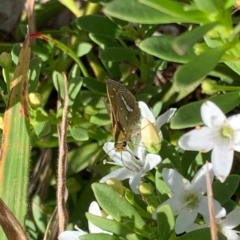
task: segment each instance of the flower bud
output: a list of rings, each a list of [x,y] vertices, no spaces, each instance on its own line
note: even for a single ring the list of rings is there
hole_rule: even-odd
[[[148,119],[144,118],[141,121],[141,130],[142,142],[147,151],[151,153],[157,153],[160,151],[161,147],[161,138],[154,124],[149,121]]]
[[[122,182],[121,182],[117,179],[113,178],[109,178],[111,179],[106,180],[106,184],[112,187],[114,191],[115,191],[121,195],[123,196],[124,194],[124,188]]]
[[[0,67],[1,65],[4,69],[8,69],[12,67],[12,59],[10,54],[5,52],[3,52],[2,54],[1,52],[0,59]]]
[[[133,192],[126,188],[125,193],[125,197],[128,202],[132,204],[134,204],[134,196]]]
[[[152,185],[151,185],[147,183],[143,183],[141,184],[140,184],[138,189],[140,193],[144,196],[148,196],[153,194],[153,189]]]
[[[216,81],[211,80],[207,79],[206,79],[202,81],[201,87],[202,89],[202,93],[203,93],[211,95],[217,92],[218,91],[216,87],[217,87],[217,85]]]
[[[157,209],[152,205],[148,205],[147,208],[147,212],[150,212],[148,213],[153,214],[153,212]]]
[[[42,103],[42,98],[40,94],[35,92],[34,93],[30,93],[29,96],[29,103],[31,107],[36,108],[40,107]]]

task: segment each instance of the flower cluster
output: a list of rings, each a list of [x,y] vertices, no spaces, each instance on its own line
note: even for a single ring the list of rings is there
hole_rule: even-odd
[[[152,211],[152,218],[157,219],[158,209],[166,204],[171,207],[173,215],[176,216],[175,229],[175,233],[179,234],[210,226],[209,221],[209,211],[208,200],[206,195],[207,189],[206,174],[208,174],[212,183],[215,175],[223,183],[229,174],[232,166],[234,151],[240,151],[240,114],[227,118],[220,109],[213,102],[207,101],[201,105],[201,114],[202,120],[205,126],[197,128],[185,134],[179,139],[178,144],[181,149],[185,150],[205,152],[212,150],[211,159],[211,163],[205,163],[190,181],[183,176],[177,171],[171,168],[163,168],[162,173],[162,178],[169,190],[169,199],[159,204],[153,201],[155,205],[155,211]],[[133,193],[137,194],[141,194],[139,187],[144,176],[150,171],[158,166],[162,160],[158,153],[161,147],[162,135],[160,130],[161,126],[169,121],[177,109],[171,109],[156,119],[151,111],[144,102],[139,102],[139,107],[141,111],[141,135],[136,137],[136,145],[133,150],[126,146],[126,151],[119,152],[115,151],[114,142],[109,142],[105,143],[103,148],[113,161],[109,163],[120,167],[101,178],[100,183],[104,183],[109,179],[115,179],[122,180],[129,179],[129,185]],[[218,230],[222,232],[229,240],[240,240],[239,236],[233,228],[240,224],[239,216],[240,212],[240,208],[237,208],[227,215],[226,211],[217,200],[213,200],[213,204]],[[87,233],[80,230],[75,232],[67,231],[59,235],[59,240],[77,239],[81,235]],[[89,212],[101,216],[99,206],[94,201],[89,208]],[[102,230],[89,223],[89,232],[101,232]],[[206,224],[199,225],[195,223],[196,218],[201,215]],[[97,206],[97,210],[92,210],[93,206]],[[148,203],[152,200],[148,199]],[[109,234],[108,232],[103,232]]]

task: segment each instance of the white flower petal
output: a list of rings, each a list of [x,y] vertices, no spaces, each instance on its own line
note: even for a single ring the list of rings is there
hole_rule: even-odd
[[[138,187],[140,184],[141,179],[142,175],[141,171],[140,173],[135,174],[132,178],[129,179],[129,184],[131,189],[135,194],[139,194]]]
[[[186,232],[190,232],[196,230],[205,228],[210,227],[206,224],[200,224],[202,225],[194,223],[186,230]]]
[[[223,124],[223,123],[226,119],[226,117],[220,108],[214,103],[210,101],[207,101],[203,103],[201,107],[201,116],[203,121],[206,126],[210,127],[219,126]]]
[[[208,170],[211,182],[212,182],[214,177],[213,168],[211,163],[209,163],[202,166],[194,177],[191,183],[192,183],[193,188],[197,189],[201,189],[201,192],[206,193],[207,190],[206,177],[207,168]]]
[[[185,134],[179,139],[178,144],[180,147],[181,148],[185,150],[196,151],[207,152],[211,150],[213,148],[214,144],[214,134],[211,128],[206,127],[202,127],[193,130]]]
[[[171,191],[176,194],[176,193],[180,194],[185,191],[185,189],[189,187],[190,185],[190,184],[189,180],[185,179],[182,175],[175,170],[174,169],[170,169],[164,168],[162,172],[162,175],[164,180],[168,185]]]
[[[239,130],[240,130],[240,123],[239,125],[240,119],[240,114],[235,114],[237,115],[234,115],[228,118],[227,121],[231,128],[236,131]]]
[[[222,182],[224,182],[226,178],[229,174],[232,166],[234,151],[230,146],[225,144],[220,144],[222,145],[216,145],[213,149],[211,156],[211,161],[213,165],[213,170],[216,177]]]
[[[88,212],[97,216],[102,216],[100,207],[99,206],[97,202],[96,201],[92,201],[90,205],[88,211],[90,211]]]
[[[228,240],[240,240],[240,236],[236,233],[238,232],[230,229],[227,229],[223,228],[222,231],[222,233],[226,236]]]
[[[176,234],[180,234],[186,231],[193,223],[197,216],[197,211],[195,208],[193,211],[189,211],[189,209],[185,208],[180,212],[176,220],[175,230]]]
[[[151,170],[159,164],[162,160],[160,156],[155,154],[147,154],[145,159],[145,163],[144,167],[143,172],[147,172]]]
[[[176,111],[178,109],[174,108],[172,108],[170,109],[158,117],[156,121],[156,128],[159,130],[162,126],[163,125],[168,122],[169,122],[169,121],[172,117]]]
[[[77,231],[65,231],[59,234],[58,239],[61,240],[79,240],[79,237],[83,235],[88,234],[80,229]]]
[[[164,205],[169,205],[171,208],[174,216],[178,215],[182,209],[182,203],[179,198],[180,197],[173,196],[173,197],[167,200],[161,204],[158,208]],[[156,216],[156,213],[155,214]]]
[[[234,228],[240,224],[240,209],[239,207],[235,209],[227,215],[225,219],[222,221],[222,225],[227,228],[229,229],[233,229]]]
[[[240,131],[238,130],[239,131],[235,131],[234,134],[233,144],[235,144],[233,146],[234,150],[240,152]]]
[[[200,203],[199,204],[198,212],[204,216],[209,216],[208,204],[208,200],[206,196],[203,196]],[[226,210],[223,208],[221,206],[219,202],[215,200],[213,200],[214,209],[215,213],[215,217],[218,218],[220,218],[226,215]]]
[[[147,104],[141,101],[138,102],[138,103],[141,113],[141,117],[143,118],[147,118],[150,122],[155,123],[156,121],[156,120],[152,112],[147,105]]]
[[[107,180],[111,178],[115,178],[119,180],[123,180],[131,177],[134,175],[134,172],[133,172],[128,169],[124,167],[122,168],[120,168],[110,173],[102,178],[99,182],[102,183],[106,182]]]

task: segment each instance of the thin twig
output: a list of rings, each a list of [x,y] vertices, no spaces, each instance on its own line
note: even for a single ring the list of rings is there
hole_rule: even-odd
[[[213,201],[213,195],[211,183],[208,167],[208,162],[207,164],[206,178],[207,186],[207,192],[208,204],[210,220],[211,238],[213,240],[218,240],[217,229],[216,221],[215,217],[215,213]]]
[[[65,74],[63,74],[64,78],[65,94],[64,105],[63,109],[62,122],[60,126],[58,127],[59,139],[59,149],[58,170],[57,192],[57,207],[58,211],[59,231],[60,233],[64,231],[66,228],[68,221],[68,214],[66,206],[66,202],[68,195],[67,189],[66,186],[66,182],[67,160],[67,153],[68,151],[66,139],[67,131],[67,115],[69,98],[68,95],[68,90],[67,79]]]

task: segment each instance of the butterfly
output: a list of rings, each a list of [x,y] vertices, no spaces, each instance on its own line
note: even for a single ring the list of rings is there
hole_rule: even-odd
[[[112,123],[113,132],[115,145],[115,151],[120,152],[125,151],[127,146],[127,141],[132,137],[133,129],[137,124],[140,120],[140,109],[136,100],[132,93],[126,89],[123,85],[116,81],[112,80],[107,80],[107,92],[110,104],[110,111]]]

